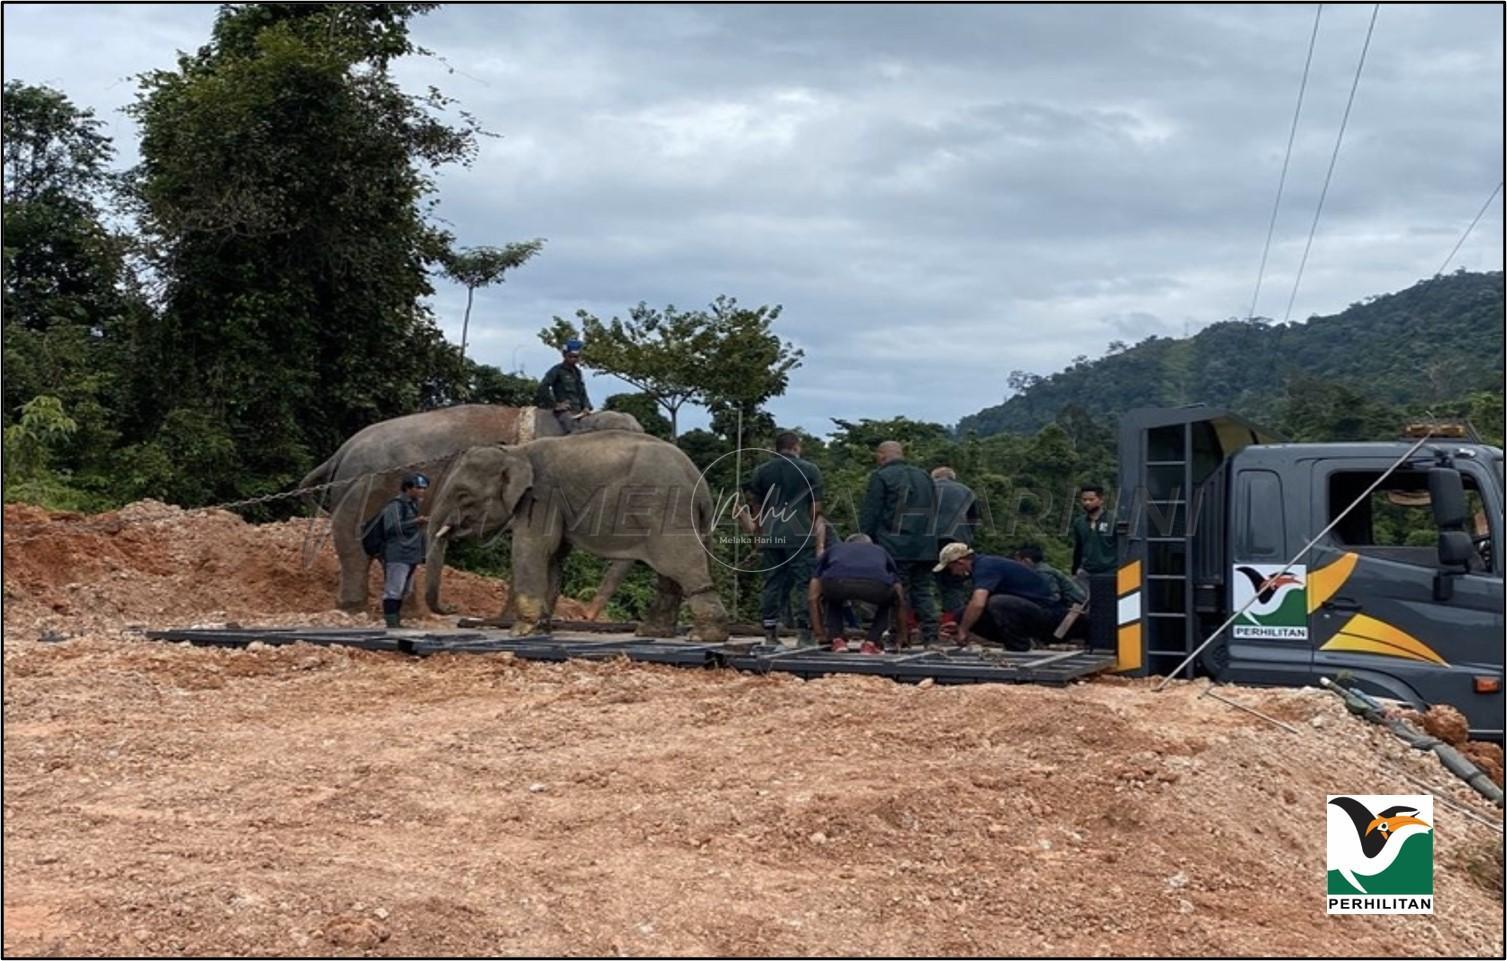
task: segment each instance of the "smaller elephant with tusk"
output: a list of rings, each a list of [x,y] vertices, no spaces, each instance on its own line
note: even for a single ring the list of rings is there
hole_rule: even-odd
[[[682,599],[690,603],[695,637],[718,642],[728,637],[728,617],[710,578],[710,556],[704,540],[713,523],[711,496],[694,465],[677,446],[644,434],[613,431],[542,439],[513,447],[487,446],[470,449],[453,463],[444,486],[431,500],[429,532],[431,557],[448,539],[483,537],[504,529],[511,533],[514,599],[517,612],[512,633],[521,636],[546,632],[560,591],[562,560],[575,547],[618,562],[642,561],[658,573],[656,601],[637,631],[642,636],[670,636]]]

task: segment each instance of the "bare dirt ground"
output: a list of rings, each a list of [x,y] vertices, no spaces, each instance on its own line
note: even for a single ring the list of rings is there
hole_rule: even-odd
[[[801,680],[608,663],[551,665],[480,655],[413,657],[298,646],[240,651],[148,643],[127,624],[374,622],[334,612],[334,558],[300,566],[301,524],[250,526],[229,515],[178,516],[162,524],[130,523],[135,504],[112,534],[84,521],[7,506],[4,558],[4,950],[6,955],[277,954],[733,954],[1502,956],[1502,835],[1442,803],[1501,818],[1435,763],[1346,714],[1337,698],[1320,692],[1225,689],[1228,696],[1298,727],[1299,737],[1199,695],[1202,682],[1153,693],[1148,682],[1107,679],[1060,689],[1027,686],[911,687],[876,679]],[[1431,917],[1326,917],[1323,906],[1326,793],[1417,793],[1425,780],[1436,793],[1436,914]],[[500,609],[502,585],[457,575],[451,595],[469,615]]]

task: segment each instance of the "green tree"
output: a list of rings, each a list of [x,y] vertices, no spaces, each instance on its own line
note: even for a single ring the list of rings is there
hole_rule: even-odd
[[[672,439],[671,424],[660,412],[659,408],[653,398],[641,393],[622,393],[609,396],[602,407],[606,410],[619,411],[633,415],[644,429],[646,433],[668,440]]]
[[[55,448],[77,431],[77,423],[67,416],[59,398],[42,394],[24,405],[18,422],[6,428],[3,437],[7,480],[14,478],[34,479],[44,472]]]
[[[83,200],[108,185],[108,164],[114,153],[110,139],[99,131],[103,124],[93,116],[93,111],[77,107],[64,94],[52,88],[11,80],[4,84],[3,109],[3,180],[6,203],[26,204],[49,194]]]
[[[285,486],[346,437],[372,421],[455,400],[467,374],[457,350],[444,342],[422,300],[432,293],[427,270],[450,249],[449,236],[426,221],[433,169],[474,157],[478,128],[468,115],[447,123],[448,100],[433,89],[418,97],[401,91],[387,70],[393,59],[413,52],[407,22],[432,4],[315,4],[234,4],[221,7],[209,44],[179,59],[176,70],[145,73],[131,114],[142,126],[141,161],[133,176],[140,220],[154,252],[153,266],[163,280],[162,313],[140,337],[136,396],[147,417],[147,464],[178,443],[169,432],[185,422],[230,442],[234,460],[202,496],[242,496]]]
[[[467,377],[467,399],[474,403],[491,404],[503,406],[532,406],[538,385],[537,380],[518,373],[507,373],[494,366],[466,361]]]
[[[1377,440],[1395,437],[1402,425],[1403,415],[1397,408],[1368,398],[1344,384],[1311,377],[1296,377],[1289,382],[1279,407],[1277,428],[1291,440],[1299,442],[1339,442]]]
[[[60,91],[12,80],[5,84],[3,104],[3,207],[4,422],[11,425],[34,399],[52,397],[76,424],[52,451],[49,467],[74,476],[70,483],[106,486],[113,475],[107,457],[129,415],[118,395],[132,329],[149,310],[128,264],[130,239],[104,226],[117,198],[113,176],[107,167],[114,149],[90,111],[78,108]]]
[[[575,324],[558,317],[538,335],[546,344],[558,348],[578,333],[587,343],[582,366],[615,375],[650,397],[669,417],[672,439],[678,436],[678,412],[689,401],[717,409],[742,407],[748,413],[786,389],[790,371],[799,365],[803,352],[779,338],[771,329],[782,308],[763,306],[754,309],[739,307],[734,298],[719,295],[705,310],[681,311],[670,305],[661,311],[640,303],[630,310],[627,321],[615,317],[605,323],[585,310],[577,311]]]
[[[444,275],[467,288],[467,299],[459,355],[464,358],[468,340],[469,321],[475,290],[501,282],[506,271],[520,267],[540,251],[544,242],[541,238],[530,241],[511,244],[501,247],[484,246],[446,252],[441,261]]]

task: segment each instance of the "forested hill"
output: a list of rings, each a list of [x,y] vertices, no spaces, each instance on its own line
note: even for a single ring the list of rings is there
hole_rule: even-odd
[[[1463,271],[1354,304],[1339,314],[1286,325],[1236,320],[1215,323],[1189,338],[1153,337],[1095,360],[1082,360],[1049,377],[1028,379],[1025,387],[1002,404],[961,419],[958,434],[1034,433],[1073,403],[1094,415],[1116,416],[1135,407],[1200,403],[1228,407],[1257,419],[1273,414],[1289,380],[1304,376],[1340,383],[1367,398],[1392,404],[1411,404],[1459,396],[1474,390],[1500,389],[1503,375],[1503,272],[1469,273]]]

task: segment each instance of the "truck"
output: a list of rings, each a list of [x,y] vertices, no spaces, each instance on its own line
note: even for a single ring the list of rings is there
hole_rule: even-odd
[[[1118,503],[1114,507],[1118,569],[1092,578],[1089,616],[1092,645],[1115,654],[1114,672],[1129,675],[1207,675],[1216,681],[1265,686],[1316,686],[1320,677],[1422,709],[1448,703],[1466,715],[1472,739],[1502,741],[1504,722],[1504,503],[1503,452],[1457,426],[1415,425],[1399,440],[1364,443],[1293,443],[1224,409],[1194,407],[1133,409],[1120,419]]]

